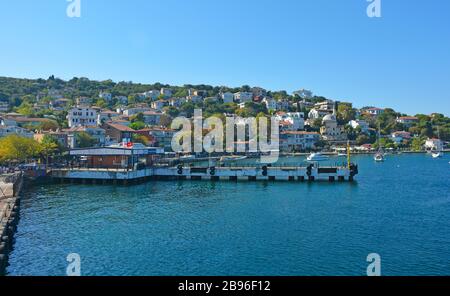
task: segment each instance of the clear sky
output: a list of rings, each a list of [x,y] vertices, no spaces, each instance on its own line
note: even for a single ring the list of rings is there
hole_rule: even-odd
[[[0,0],[0,76],[46,78],[51,74],[67,80],[75,76],[101,80],[108,79],[150,83],[159,82],[180,85],[187,83],[238,86],[246,84],[270,89],[291,91],[301,88],[311,89],[316,94],[335,99],[351,101],[358,107],[369,105],[392,108],[409,114],[439,112],[450,115],[450,0],[382,0],[382,18],[367,18],[366,10],[368,3],[364,0],[108,0],[81,0],[81,19],[68,18],[66,14],[67,0]]]

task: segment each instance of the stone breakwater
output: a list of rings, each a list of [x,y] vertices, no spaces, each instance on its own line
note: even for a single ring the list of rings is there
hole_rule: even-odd
[[[13,237],[15,233],[19,217],[20,198],[19,194],[21,190],[23,182],[23,177],[21,173],[15,173],[17,174],[3,175],[0,176],[0,275],[4,275],[8,260],[8,255],[13,245]]]

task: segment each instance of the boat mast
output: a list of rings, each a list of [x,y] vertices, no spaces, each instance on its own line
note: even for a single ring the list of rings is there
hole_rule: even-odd
[[[347,168],[350,169],[351,156],[350,147],[350,141],[347,141]]]

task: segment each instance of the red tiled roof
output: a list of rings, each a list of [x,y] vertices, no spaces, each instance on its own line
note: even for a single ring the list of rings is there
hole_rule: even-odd
[[[112,122],[107,122],[106,124],[111,127],[120,131],[127,132],[133,132],[136,131],[132,129],[127,126],[119,124],[111,123]]]
[[[410,116],[406,116],[404,117],[399,117],[399,120],[419,120],[417,119],[419,118]]]

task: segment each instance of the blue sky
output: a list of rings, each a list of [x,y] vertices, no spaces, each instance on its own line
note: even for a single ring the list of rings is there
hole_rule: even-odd
[[[161,82],[179,85],[202,83],[216,85],[240,86],[246,84],[276,90],[292,91],[301,88],[312,89],[315,94],[353,102],[358,107],[369,105],[392,108],[409,114],[439,112],[450,115],[450,0],[382,0],[382,19],[371,19],[366,16],[366,0],[182,0],[81,0],[81,19],[71,19],[66,16],[67,0],[0,0],[0,76],[45,78],[52,74],[63,79],[69,79],[74,76],[100,80],[131,81],[146,83]]]

